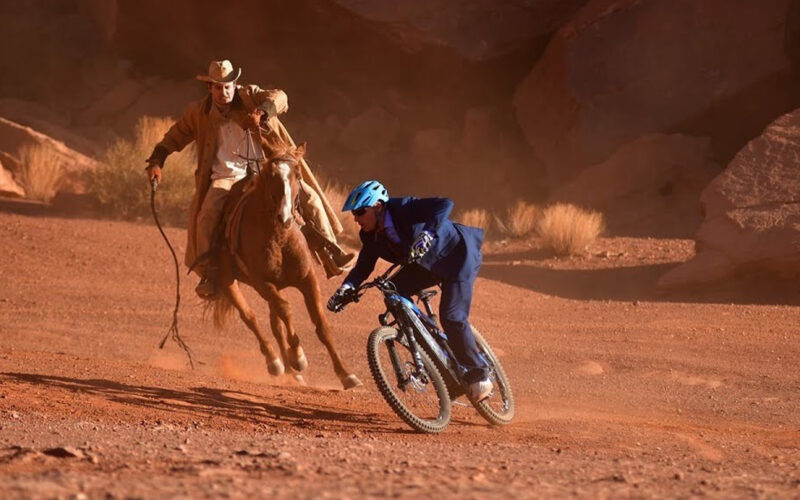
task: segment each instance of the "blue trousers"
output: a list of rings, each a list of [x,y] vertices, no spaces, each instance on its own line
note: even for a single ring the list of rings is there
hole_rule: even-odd
[[[413,294],[440,283],[442,291],[439,310],[439,317],[450,347],[457,360],[467,371],[464,378],[466,383],[476,382],[488,376],[488,370],[479,353],[472,330],[468,322],[475,276],[463,281],[450,281],[439,277],[430,271],[416,264],[412,264],[401,270],[393,280],[399,294],[408,298]]]

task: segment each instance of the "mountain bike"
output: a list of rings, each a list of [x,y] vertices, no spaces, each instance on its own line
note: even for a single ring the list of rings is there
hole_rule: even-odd
[[[352,302],[357,302],[369,288],[378,289],[383,295],[386,311],[378,317],[380,327],[370,333],[367,345],[367,355],[371,373],[381,394],[392,409],[407,425],[421,432],[438,433],[445,429],[451,418],[451,403],[466,392],[466,384],[463,379],[466,369],[458,363],[430,306],[430,300],[438,293],[431,289],[415,293],[425,312],[409,299],[399,295],[391,280],[405,265],[395,264],[380,276],[347,293],[340,304],[339,311]],[[481,416],[493,425],[506,425],[513,419],[515,408],[514,396],[502,365],[482,335],[472,326],[479,352],[489,369],[489,377],[495,386],[489,397],[481,401],[470,401]]]

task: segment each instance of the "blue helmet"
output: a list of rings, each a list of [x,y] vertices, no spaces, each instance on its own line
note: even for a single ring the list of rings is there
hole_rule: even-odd
[[[374,206],[380,201],[385,202],[389,200],[388,192],[384,186],[379,182],[374,180],[370,180],[362,183],[351,191],[346,200],[342,209],[343,212],[352,211],[361,208]]]

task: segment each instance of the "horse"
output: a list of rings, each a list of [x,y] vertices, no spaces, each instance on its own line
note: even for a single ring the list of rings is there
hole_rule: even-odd
[[[307,311],[315,327],[317,336],[329,353],[336,375],[346,390],[362,385],[358,377],[346,368],[334,345],[331,329],[324,314],[317,278],[313,268],[313,258],[295,217],[294,201],[300,188],[300,160],[305,153],[305,143],[297,147],[285,144],[267,130],[255,128],[265,158],[259,162],[258,172],[251,175],[244,194],[247,198],[239,202],[238,230],[226,231],[227,248],[222,248],[218,259],[217,296],[213,301],[214,323],[220,327],[235,308],[242,320],[257,338],[261,352],[265,357],[269,373],[274,376],[282,375],[287,364],[293,370],[298,381],[303,382],[300,373],[307,367],[308,363],[293,324],[289,303],[279,292],[286,287],[294,287],[302,293]],[[279,358],[266,338],[259,322],[242,294],[239,283],[249,284],[269,304],[270,326],[280,351]],[[232,218],[229,209],[225,219]]]

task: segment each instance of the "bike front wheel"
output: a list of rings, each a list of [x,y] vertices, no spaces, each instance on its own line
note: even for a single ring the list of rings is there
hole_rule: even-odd
[[[451,401],[444,382],[435,365],[423,351],[419,350],[423,367],[422,373],[417,370],[412,353],[409,348],[399,341],[397,329],[382,326],[371,333],[368,340],[367,355],[371,372],[378,388],[384,398],[396,414],[407,424],[418,431],[428,433],[439,433],[449,424],[451,412]]]
[[[510,423],[514,416],[515,410],[515,402],[509,381],[499,360],[483,337],[473,325],[472,330],[479,350],[489,366],[489,377],[494,386],[493,392],[487,399],[473,404],[480,415],[490,423],[496,425],[504,425]]]

